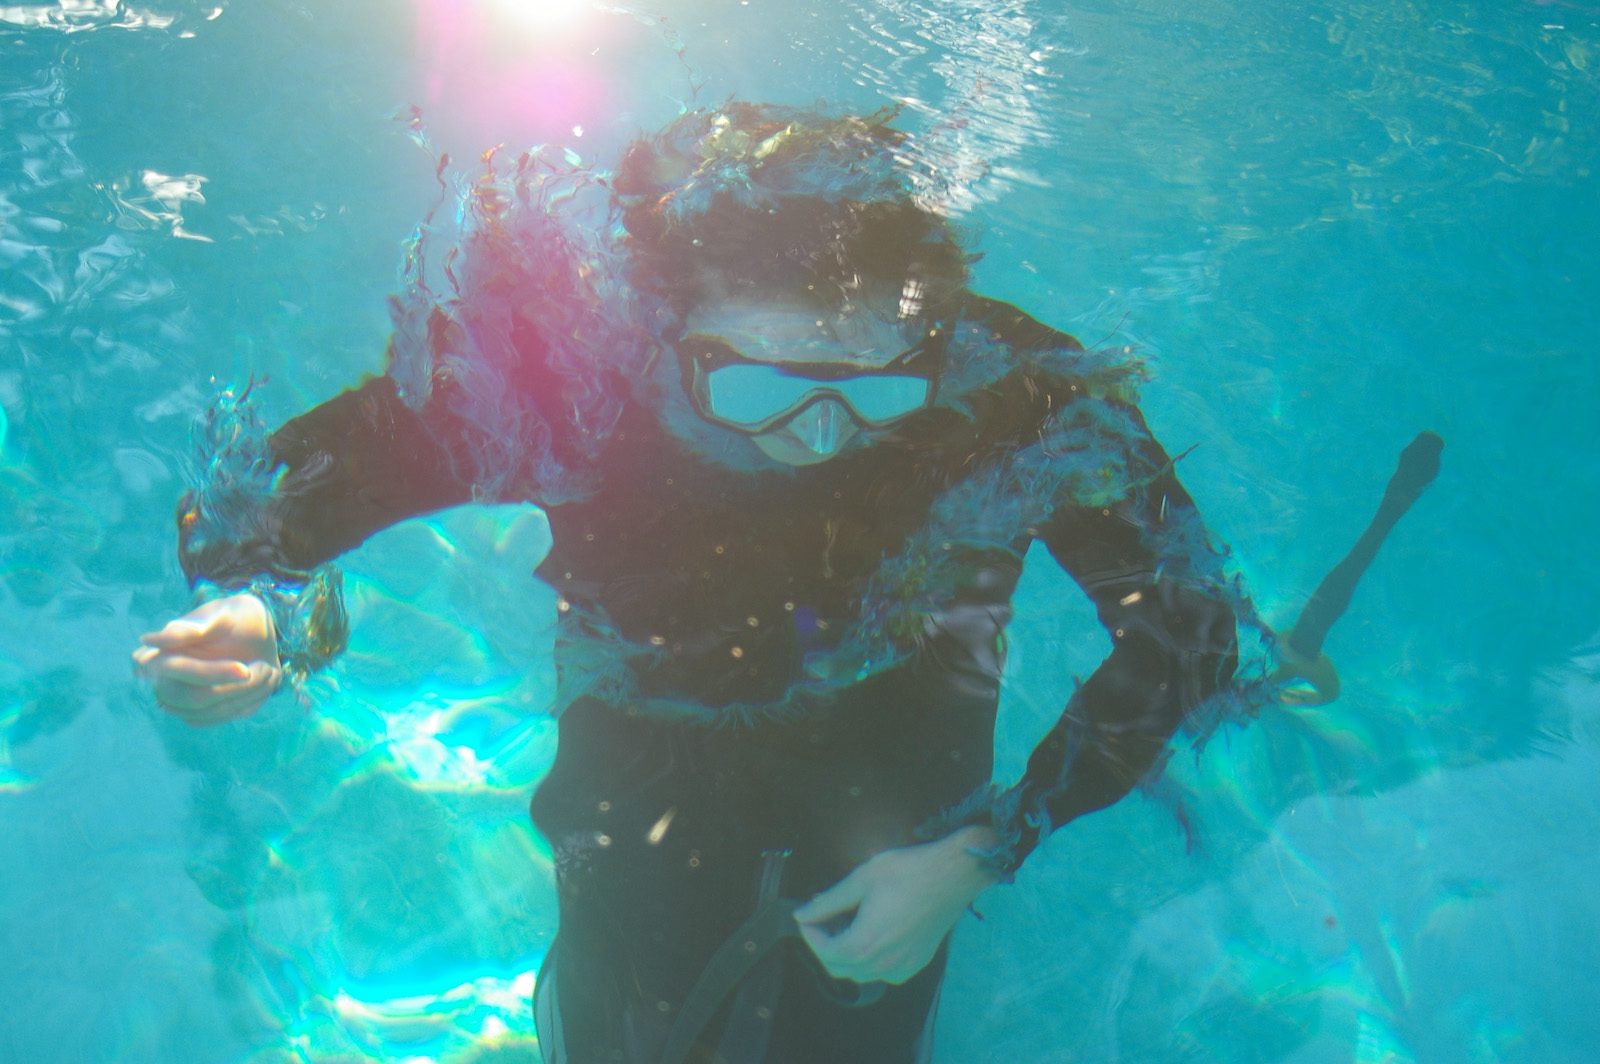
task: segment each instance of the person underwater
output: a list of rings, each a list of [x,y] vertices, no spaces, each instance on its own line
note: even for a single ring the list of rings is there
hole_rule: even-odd
[[[348,637],[335,558],[394,522],[472,501],[528,501],[546,510],[554,544],[536,572],[557,591],[558,749],[530,812],[554,852],[561,925],[538,981],[536,1016],[546,1061],[887,1064],[927,1060],[951,928],[980,892],[1009,878],[1054,829],[1116,802],[1149,773],[1180,723],[1229,689],[1238,661],[1238,595],[1174,467],[1135,405],[1144,369],[1121,348],[1095,351],[1009,305],[972,293],[962,236],[929,197],[943,177],[883,115],[865,118],[735,102],[691,113],[631,146],[613,175],[583,174],[526,156],[505,176],[491,170],[467,192],[442,295],[417,271],[397,302],[387,370],[266,434],[247,391],[220,401],[200,430],[202,476],[179,505],[179,554],[200,604],[144,639],[133,657],[165,710],[198,727],[246,718],[281,687],[331,664]],[[1036,540],[1091,599],[1113,645],[1007,787],[990,782],[1011,596]]]

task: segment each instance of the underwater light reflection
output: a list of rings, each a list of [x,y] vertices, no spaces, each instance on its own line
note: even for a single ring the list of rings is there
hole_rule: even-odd
[[[252,1058],[252,1064],[293,1060],[348,1060],[403,1061],[413,1064],[460,1064],[485,1059],[483,1055],[535,1048],[531,1008],[537,968],[529,968],[510,977],[482,976],[437,991],[409,992],[390,997],[368,996],[343,988],[314,991],[300,1011],[301,1018],[286,1031],[283,1045]]]
[[[474,722],[484,727],[505,722],[500,698],[442,700],[436,696],[393,710],[377,709],[385,728],[342,777],[344,781],[363,779],[372,771],[385,770],[415,789],[429,791],[518,793],[531,786],[544,769],[544,758],[529,745],[547,734],[550,721],[541,715],[530,716],[518,724],[474,738],[462,735]]]

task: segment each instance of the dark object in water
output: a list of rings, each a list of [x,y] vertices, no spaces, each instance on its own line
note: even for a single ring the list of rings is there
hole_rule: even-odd
[[[1356,587],[1392,529],[1439,472],[1443,440],[1437,433],[1423,431],[1403,450],[1374,519],[1346,556],[1322,579],[1291,632],[1277,643],[1278,667],[1271,679],[1282,687],[1278,696],[1286,703],[1308,706],[1325,704],[1337,698],[1340,687],[1337,673],[1321,648],[1328,632],[1348,607]]]

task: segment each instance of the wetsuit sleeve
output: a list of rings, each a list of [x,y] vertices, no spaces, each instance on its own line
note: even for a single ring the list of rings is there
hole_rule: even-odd
[[[1120,403],[1119,413],[1138,431],[1129,439],[1126,463],[1136,486],[1102,506],[1062,505],[1038,534],[1055,558],[1089,595],[1114,644],[1110,655],[1070,699],[1061,717],[1031,754],[1022,782],[1001,796],[993,818],[1002,840],[994,864],[1008,873],[1055,827],[1120,800],[1151,768],[1186,714],[1230,682],[1237,662],[1236,624],[1221,579],[1221,557],[1210,545],[1192,499],[1177,480],[1167,455],[1152,437],[1137,410]]]
[[[207,456],[205,480],[185,496],[179,507],[179,559],[191,586],[205,598],[251,590],[267,602],[279,633],[281,658],[293,673],[304,674],[322,666],[344,648],[348,633],[336,569],[324,564],[384,528],[408,518],[468,501],[472,496],[472,464],[463,425],[445,395],[437,392],[419,412],[405,404],[393,379],[378,376],[286,423],[244,460],[237,452],[251,445],[229,438],[219,452]],[[249,425],[235,416],[229,436],[249,436]]]
[[[469,461],[459,431],[443,402],[433,401],[419,413],[404,404],[392,379],[378,376],[289,421],[267,440],[277,473],[270,498],[255,501],[260,512],[252,520],[252,535],[239,540],[198,542],[189,534],[193,525],[180,521],[180,560],[191,583],[204,579],[220,584],[238,583],[262,572],[306,572],[361,544],[367,537],[399,521],[467,501],[472,495]]]

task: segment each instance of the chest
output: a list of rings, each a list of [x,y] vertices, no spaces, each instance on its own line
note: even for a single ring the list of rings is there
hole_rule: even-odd
[[[949,480],[943,463],[903,448],[883,447],[851,453],[821,467],[736,474],[686,456],[681,450],[650,440],[629,448],[622,439],[617,458],[608,468],[605,486],[591,499],[551,510],[553,548],[540,573],[572,602],[597,606],[624,628],[692,618],[699,624],[745,623],[773,613],[813,612],[822,620],[843,619],[859,600],[864,583],[926,523],[930,507]]]

